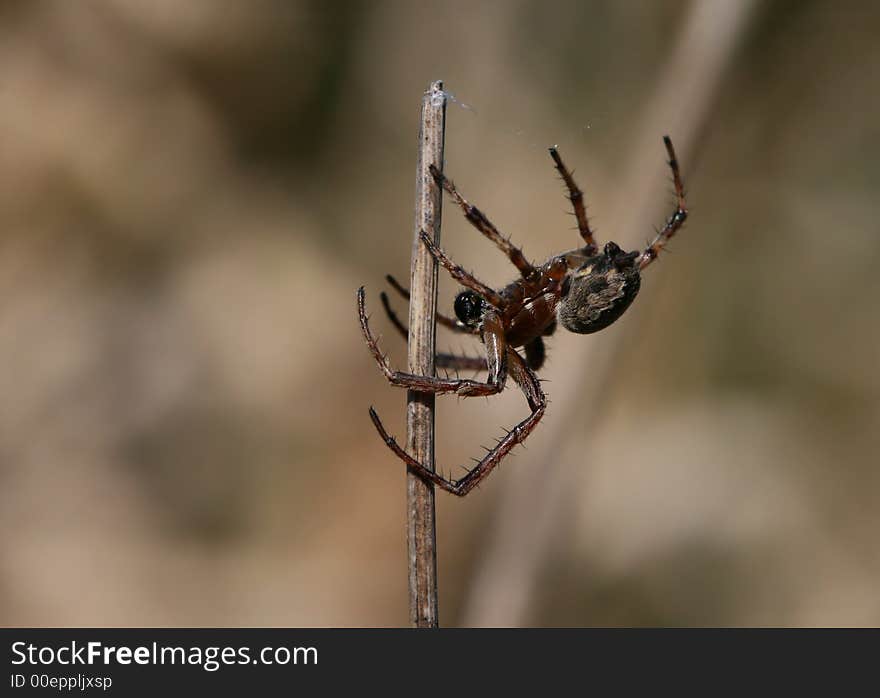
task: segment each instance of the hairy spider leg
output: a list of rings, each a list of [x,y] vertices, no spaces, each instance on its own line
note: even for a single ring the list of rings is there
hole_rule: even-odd
[[[638,258],[638,266],[641,271],[657,258],[659,253],[673,236],[683,225],[688,215],[685,199],[684,189],[675,152],[670,138],[667,134],[663,139],[669,158],[668,163],[672,171],[677,207],[673,213],[651,243]]]
[[[464,356],[446,353],[437,353],[435,356],[435,367],[460,371],[487,371],[488,367],[486,359],[477,357]]]
[[[365,309],[364,291],[362,286],[357,294],[359,320],[365,340],[377,364],[391,385],[429,393],[454,393],[462,397],[487,396],[499,393],[503,390],[507,375],[507,357],[506,344],[500,319],[494,311],[487,312],[483,325],[483,342],[486,348],[489,375],[486,382],[469,379],[452,379],[417,375],[393,370],[384,356],[370,330]]]
[[[583,199],[583,192],[576,184],[572,175],[564,164],[555,147],[550,147],[549,152],[555,164],[556,169],[560,175],[568,190],[569,194],[568,198],[572,204],[580,234],[586,244],[583,252],[588,257],[594,255],[598,250],[598,246],[590,228]]]
[[[453,182],[447,178],[432,164],[430,168],[431,173],[437,183],[445,189],[462,210],[467,220],[507,255],[511,262],[520,272],[524,279],[534,273],[535,268],[525,257],[521,249],[513,245],[508,238],[504,237],[498,230],[479,209],[472,205],[459,194]]]
[[[525,396],[532,413],[512,429],[463,477],[457,480],[449,480],[430,470],[406,453],[387,432],[374,409],[370,408],[370,416],[377,430],[387,446],[419,476],[448,492],[463,497],[481,483],[513,448],[525,440],[543,416],[546,408],[546,398],[541,388],[538,378],[514,349],[508,347],[507,352],[510,374]]]
[[[420,238],[435,259],[456,281],[480,295],[488,304],[499,310],[503,309],[505,305],[504,301],[499,293],[482,283],[460,266],[450,260],[442,249],[437,246],[425,232],[421,230]]]
[[[438,324],[456,332],[470,334],[478,334],[477,330],[466,327],[458,321],[437,312],[436,317]],[[383,292],[379,294],[388,317],[391,321],[398,329],[404,328],[403,332],[405,336],[409,333],[391,308],[386,294]],[[409,302],[410,296],[409,290],[404,287],[391,275],[386,275],[386,279],[391,286],[404,298]]]
[[[397,315],[391,307],[387,294],[384,291],[380,293],[380,299],[386,314],[393,325],[404,338],[406,340],[408,340],[408,327],[399,319]]]
[[[546,351],[544,343],[541,337],[537,337],[523,345],[523,350],[525,354],[525,359],[530,369],[537,371],[543,366],[546,356]]]

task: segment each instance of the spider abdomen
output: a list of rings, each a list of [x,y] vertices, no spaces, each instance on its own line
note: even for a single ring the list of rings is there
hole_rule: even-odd
[[[613,264],[605,265],[600,263],[595,265],[588,265],[571,276],[564,297],[559,305],[558,318],[562,325],[569,331],[580,334],[594,333],[607,327],[619,318],[629,307],[639,291],[640,285],[640,275],[638,269],[633,266],[618,269]]]

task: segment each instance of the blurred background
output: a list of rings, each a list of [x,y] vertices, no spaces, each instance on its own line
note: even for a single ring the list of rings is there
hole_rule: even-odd
[[[479,490],[462,500],[438,494],[440,616],[442,625],[880,625],[880,471],[880,372],[878,177],[880,173],[880,6],[872,2],[712,1],[312,2],[212,0],[4,0],[0,8],[0,614],[3,625],[388,626],[408,624],[404,468],[380,442],[366,414],[373,403],[393,433],[404,436],[405,393],[385,384],[362,342],[355,313],[355,289],[364,284],[374,324],[397,367],[406,365],[406,348],[380,310],[386,272],[408,280],[420,95],[438,77],[456,100],[448,104],[446,172],[536,262],[580,242],[545,147],[556,144],[584,190],[597,236],[631,249],[643,246],[673,207],[661,136],[669,132],[677,147],[693,215],[645,279],[640,297],[620,322],[595,336],[556,333],[542,377],[552,401],[541,427]],[[527,413],[521,395],[513,389],[492,400],[438,399],[438,465],[451,472]],[[511,280],[513,267],[446,202],[442,242],[452,256],[494,286]],[[478,344],[438,330],[438,347],[477,355]],[[440,310],[449,313],[456,286],[441,274]]]

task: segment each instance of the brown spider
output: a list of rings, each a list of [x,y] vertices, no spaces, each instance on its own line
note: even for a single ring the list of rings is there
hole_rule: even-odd
[[[476,208],[463,199],[453,184],[432,165],[431,174],[461,208],[467,220],[506,254],[522,276],[498,291],[488,287],[447,257],[423,230],[420,238],[437,262],[466,288],[453,301],[457,321],[438,314],[438,322],[453,330],[478,336],[485,346],[486,359],[436,354],[436,367],[463,370],[488,370],[487,381],[415,375],[392,370],[370,330],[365,310],[363,286],[358,291],[358,311],[364,337],[381,371],[392,385],[430,393],[453,393],[465,397],[494,395],[503,391],[509,373],[524,394],[532,413],[511,430],[463,477],[453,482],[432,471],[408,455],[387,432],[371,406],[370,417],[387,446],[417,474],[450,493],[463,497],[482,481],[515,445],[524,441],[545,413],[546,399],[535,371],[542,366],[545,355],[543,337],[554,333],[558,321],[569,331],[586,335],[608,327],[625,312],[639,291],[641,271],[658,257],[660,251],[686,220],[687,214],[682,181],[672,142],[667,135],[664,140],[672,171],[677,207],[645,251],[623,252],[615,242],[607,242],[600,253],[588,223],[582,193],[564,165],[555,147],[548,150],[567,188],[584,246],[553,257],[537,268]],[[381,294],[383,305],[394,326],[406,337],[408,331],[391,309],[386,294]],[[407,300],[409,293],[389,275],[388,281]],[[522,346],[524,357],[515,349]]]

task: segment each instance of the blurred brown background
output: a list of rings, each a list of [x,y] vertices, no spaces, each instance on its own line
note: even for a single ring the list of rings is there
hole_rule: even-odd
[[[361,283],[393,361],[403,367],[406,353],[378,306],[386,272],[408,279],[419,101],[430,80],[441,78],[458,101],[448,108],[446,168],[463,192],[537,261],[579,242],[545,147],[555,143],[585,190],[598,237],[640,248],[672,206],[661,136],[668,132],[678,147],[693,217],[646,277],[640,298],[619,323],[596,336],[555,335],[543,374],[552,403],[542,426],[477,492],[463,500],[438,495],[440,614],[444,625],[880,625],[878,299],[880,134],[880,7],[875,3],[790,2],[317,2],[210,0],[4,1],[0,11],[0,613],[3,625],[405,625],[407,621],[403,467],[378,440],[365,411],[373,403],[394,433],[402,435],[405,394],[386,386],[360,339],[353,299]],[[439,399],[439,464],[451,471],[526,413],[522,397],[514,389],[491,401]],[[494,285],[509,280],[513,268],[446,203],[442,241],[452,256]],[[440,309],[450,312],[455,286],[442,275]],[[440,331],[439,348],[478,349]]]

